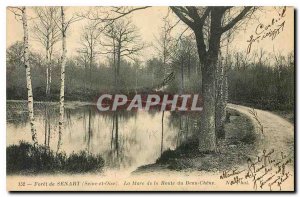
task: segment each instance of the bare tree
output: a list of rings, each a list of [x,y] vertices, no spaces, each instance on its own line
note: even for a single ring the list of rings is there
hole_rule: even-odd
[[[60,95],[60,99],[59,118],[59,135],[57,151],[58,153],[61,145],[61,139],[63,131],[64,125],[64,97],[65,79],[65,73],[66,55],[66,33],[67,27],[66,29],[65,14],[64,8],[65,7],[61,6],[61,25],[62,43],[62,47],[61,66],[61,74]]]
[[[32,139],[34,146],[37,146],[38,143],[36,135],[35,120],[34,115],[33,100],[32,85],[31,74],[31,70],[29,62],[29,55],[28,28],[27,20],[26,7],[10,7],[9,10],[13,12],[15,15],[16,19],[20,19],[21,20],[23,25],[24,41],[23,55],[24,57],[24,64],[26,71],[26,78],[28,101],[28,106],[29,118],[30,122]]]
[[[135,91],[137,94],[138,86],[138,81],[139,71],[141,67],[141,61],[137,58],[135,59],[134,60],[133,66],[135,70]]]
[[[85,92],[87,87],[88,81],[87,83],[88,79],[88,73],[89,59],[88,54],[84,52],[81,51],[83,50],[78,50],[79,55],[77,57],[77,61],[78,65],[83,65],[84,70],[84,74],[82,74],[84,79],[83,78],[84,83],[83,86]]]
[[[258,64],[261,65],[265,64],[267,60],[267,58],[265,58],[266,52],[263,48],[260,48],[259,52],[256,51],[254,54],[254,58],[256,58],[257,56],[258,60]]]
[[[180,91],[181,95],[184,91],[185,87],[185,73],[187,73],[187,77],[190,78],[191,74],[192,55],[195,48],[191,38],[188,36],[180,36],[179,38],[170,50],[172,50],[173,51],[171,56],[172,60],[173,67],[176,69],[180,71]]]
[[[130,59],[135,60],[134,56],[138,54],[138,52],[144,48],[144,44],[142,44],[136,28],[129,19],[123,18],[115,22],[110,24],[105,28],[104,32],[105,36],[110,40],[108,41],[103,41],[102,44],[106,49],[105,53],[113,55],[113,60],[115,75],[115,87],[118,88],[120,81],[120,70],[121,58],[126,57]]]
[[[179,19],[183,22],[194,32],[197,44],[199,59],[201,64],[202,82],[202,92],[204,99],[204,104],[203,111],[201,114],[201,127],[199,133],[199,151],[204,152],[216,151],[217,147],[216,141],[215,122],[215,104],[216,84],[215,86],[216,71],[221,40],[222,35],[229,30],[234,30],[241,26],[252,13],[256,10],[255,7],[234,7],[230,6],[224,7],[203,7],[187,6],[185,7],[181,6],[179,7],[171,7],[172,10]],[[113,13],[113,17],[106,13],[103,18],[97,13],[89,17],[89,18],[113,23],[125,16],[135,11],[148,8],[148,6],[142,7],[114,7],[109,11]]]
[[[215,122],[216,83],[215,85],[216,77],[216,71],[222,35],[229,30],[234,30],[241,26],[253,13],[257,9],[254,7],[234,7],[230,6],[224,7],[200,7],[190,6],[182,7],[184,6],[175,7],[171,6],[172,10],[179,19],[183,22],[194,32],[197,44],[197,48],[200,62],[201,63],[202,83],[202,92],[204,99],[204,104],[203,111],[201,114],[201,127],[199,133],[199,151],[204,152],[216,151],[217,147],[216,141]],[[110,24],[114,23],[123,17],[135,11],[148,8],[150,6],[146,6],[142,7],[112,7],[109,12],[104,12],[105,14],[97,12],[87,16],[93,20],[100,20],[102,22],[109,22]],[[114,13],[111,15],[108,13]]]
[[[56,22],[59,18],[59,7],[38,7],[34,8],[35,13],[37,16],[37,18],[32,29],[33,35],[35,39],[36,40],[45,48],[46,68],[46,95],[49,96],[50,94],[51,84],[52,78],[51,76],[52,72],[52,68],[51,64],[53,52],[54,50],[54,46],[60,39],[60,32],[59,28],[56,24]]]
[[[187,7],[170,7],[173,11],[185,24],[191,28],[195,35],[196,39],[199,57],[202,67],[202,92],[204,99],[204,104],[203,111],[201,115],[201,126],[199,134],[199,151],[205,152],[210,151],[216,151],[217,148],[216,143],[215,118],[215,99],[216,87],[215,83],[217,63],[221,39],[222,34],[240,24],[246,16],[250,14],[254,11],[253,7],[238,8],[240,12],[230,12],[238,14],[229,15],[228,13],[232,9],[237,9],[232,7],[198,7],[191,6]],[[225,18],[227,23],[223,26],[222,23]]]
[[[219,60],[219,62],[217,67],[216,76],[217,74],[216,81],[216,113],[215,111],[216,117],[216,133],[218,138],[225,138],[225,133],[224,126],[226,118],[226,108],[228,100],[228,70],[231,64],[229,56],[229,47],[231,35],[231,31],[229,30],[225,35],[226,39],[221,42],[225,43],[224,42],[226,43],[225,58],[225,62],[221,51],[220,49]]]
[[[81,53],[86,54],[87,57],[89,61],[89,72],[90,86],[89,88],[91,89],[92,83],[92,79],[91,75],[92,73],[92,69],[96,56],[101,53],[100,52],[98,48],[99,44],[100,44],[99,39],[99,38],[101,34],[101,30],[97,29],[97,28],[96,24],[92,23],[91,23],[84,27],[83,33],[81,37],[81,42],[82,48],[78,51]]]
[[[169,73],[169,67],[168,67],[171,60],[172,48],[174,44],[174,40],[171,35],[172,26],[166,15],[163,20],[164,21],[164,25],[161,27],[161,31],[159,36],[156,40],[157,43],[155,47],[157,49],[158,55],[163,63],[164,76],[166,77]]]
[[[66,20],[65,15],[65,9],[62,5],[60,9],[61,13],[61,17],[59,21],[56,21],[56,23],[59,27],[61,32],[62,46],[62,54],[60,62],[61,66],[61,70],[60,87],[60,99],[59,104],[60,102],[59,115],[59,128],[58,139],[57,154],[59,151],[61,146],[62,140],[62,135],[64,128],[64,101],[65,81],[65,71],[67,47],[66,44],[67,31],[71,24],[81,19],[82,18],[73,16],[70,19]]]

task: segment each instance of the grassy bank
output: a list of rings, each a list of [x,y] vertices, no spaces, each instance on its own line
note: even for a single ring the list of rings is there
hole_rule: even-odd
[[[250,119],[234,110],[228,110],[229,116],[225,125],[225,129],[226,135],[225,139],[218,140],[218,151],[215,153],[202,153],[198,151],[198,141],[196,136],[174,150],[166,150],[157,161],[153,164],[139,167],[134,173],[141,173],[162,170],[193,170],[216,171],[230,169],[234,166],[246,163],[248,158],[256,154],[255,142],[258,137]]]
[[[7,174],[26,174],[49,173],[82,173],[99,171],[103,168],[104,164],[104,159],[99,155],[93,155],[88,153],[84,151],[78,153],[74,153],[67,155],[64,153],[59,153],[57,154],[43,146],[39,145],[36,147],[29,143],[23,142],[18,145],[12,145],[6,148],[7,160],[6,158]]]

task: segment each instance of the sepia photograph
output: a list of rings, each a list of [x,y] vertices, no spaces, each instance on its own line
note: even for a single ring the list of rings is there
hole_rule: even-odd
[[[295,191],[295,91],[296,87],[295,42],[295,8],[291,6],[200,6],[196,5],[170,6],[20,6],[10,5],[6,8],[6,191],[205,191],[245,191],[252,192],[267,191],[272,192]]]

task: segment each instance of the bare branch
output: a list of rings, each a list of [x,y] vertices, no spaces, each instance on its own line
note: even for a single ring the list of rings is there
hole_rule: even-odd
[[[222,28],[222,32],[228,31],[228,30],[232,28],[240,21],[252,10],[252,14],[254,10],[253,8],[255,7],[245,7],[239,14],[226,25],[223,27]]]
[[[189,19],[184,13],[186,13],[186,11],[181,7],[177,7],[171,6],[172,11],[177,15],[180,20],[181,20],[186,24],[193,29],[195,28],[195,24],[193,20]]]

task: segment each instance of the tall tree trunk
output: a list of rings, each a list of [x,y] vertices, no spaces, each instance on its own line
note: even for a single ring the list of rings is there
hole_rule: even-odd
[[[47,144],[47,131],[48,133],[47,125],[48,127],[47,118],[48,118],[47,115],[47,107],[45,103],[44,111],[45,109],[44,118],[45,116],[44,121],[45,119],[44,124],[44,129],[45,127],[44,133],[45,131],[44,136],[44,144],[46,148]]]
[[[115,115],[114,113],[112,119],[113,123],[112,121],[112,126],[111,139],[111,151],[113,148],[113,140],[114,136],[113,131],[114,133],[114,129],[115,125],[114,127],[115,123]]]
[[[225,86],[224,80],[225,82],[224,71],[224,66],[222,62],[222,57],[220,53],[219,61],[217,69],[216,86],[217,87],[216,92],[216,130],[217,138],[225,138],[224,124],[225,122],[226,114],[225,108],[226,106],[224,102],[225,102],[224,96],[225,90]]]
[[[114,78],[114,89],[116,92],[117,88],[117,75],[116,60],[116,45],[114,37],[113,39],[113,64]]]
[[[84,75],[85,73],[84,78],[84,93],[86,93],[87,85],[87,77],[88,79],[87,75],[88,77],[87,71],[88,67],[87,69],[88,65],[87,67],[87,61],[85,56],[84,58],[84,73],[85,71]]]
[[[120,71],[121,55],[121,43],[118,43],[117,50],[117,60],[116,75],[116,79],[117,77],[116,82],[117,90],[121,90],[119,88],[120,81],[120,77],[119,73],[120,75]]]
[[[199,137],[199,151],[202,152],[212,152],[216,151],[216,144],[215,121],[215,90],[216,92],[215,83],[215,66],[216,62],[210,62],[210,63],[203,67],[202,84],[202,92],[204,101],[203,110],[201,113],[201,123]]]
[[[48,142],[47,143],[48,147],[50,147],[50,143],[51,133],[51,125],[50,112],[48,108],[47,110],[47,114],[48,118],[47,116],[48,130]]]
[[[162,111],[162,128],[161,135],[162,133],[161,138],[161,156],[163,152],[163,148],[164,136],[164,111]]]
[[[203,106],[203,110],[201,114],[201,121],[199,137],[199,152],[213,152],[217,151],[217,146],[215,124],[215,119],[216,89],[216,74],[217,62],[220,46],[222,32],[220,31],[221,23],[223,15],[218,9],[213,9],[211,13],[211,28],[209,44],[209,48],[206,53],[201,50],[205,50],[203,39],[203,35],[202,30],[196,31],[201,33],[196,33],[197,45],[199,57],[203,64],[202,71],[202,82]]]
[[[48,99],[49,93],[49,54],[48,56],[49,52],[48,46],[46,46],[46,96]]]
[[[24,61],[26,72],[26,81],[27,87],[28,101],[28,105],[29,117],[31,128],[32,140],[35,147],[38,144],[36,134],[35,122],[33,104],[33,96],[32,89],[31,74],[29,62],[29,52],[28,33],[27,17],[26,12],[26,7],[22,7],[22,19],[24,35]]]
[[[189,51],[188,56],[188,77],[190,80],[191,74],[191,55]]]
[[[66,55],[66,30],[65,17],[64,8],[62,5],[61,10],[61,17],[62,23],[61,21],[62,28],[61,26],[62,32],[62,47],[61,66],[61,75],[60,100],[59,119],[59,132],[57,152],[60,150],[63,130],[64,130],[64,98],[65,80],[65,73]]]
[[[54,49],[50,49],[49,54],[49,78],[48,83],[49,81],[48,93],[50,97],[51,92],[51,88],[52,78],[52,50]]]
[[[184,62],[182,58],[181,65],[181,83],[180,94],[183,94],[184,88]]]
[[[135,93],[137,94],[138,78],[138,67],[136,67],[136,68],[135,72],[136,70],[135,77]]]
[[[176,141],[177,148],[179,146],[181,142],[180,141],[181,134],[183,130],[183,125],[182,116],[183,115],[179,114],[179,131],[177,137],[177,143]]]
[[[166,49],[167,51],[165,44],[166,38],[164,38],[163,54],[163,70],[164,74],[163,72],[164,79],[167,75],[166,60]]]
[[[91,143],[92,132],[91,123],[91,109],[89,109],[89,113],[88,124],[88,140],[87,147],[88,153],[90,153]]]
[[[228,98],[228,93],[227,72],[227,68],[229,63],[228,60],[229,52],[230,34],[230,30],[227,36],[227,40],[226,53],[225,64],[223,64],[221,52],[220,53],[219,62],[219,66],[217,70],[217,88],[216,118],[216,129],[217,137],[220,138],[225,138],[225,133],[224,126],[226,118],[226,109]]]
[[[115,128],[116,126],[115,135],[115,144],[117,155],[118,157],[119,153],[119,132],[118,117],[118,113],[116,113],[115,116]]]
[[[204,102],[203,107],[203,111],[201,114],[201,125],[199,133],[199,151],[204,152],[216,151],[217,148],[215,128],[215,80],[216,64],[217,62],[218,52],[220,48],[221,37],[223,33],[231,29],[251,11],[254,7],[246,7],[225,26],[222,26],[222,20],[224,19],[226,11],[231,8],[225,7],[207,7],[201,17],[196,7],[185,8],[171,7],[172,11],[177,15],[179,19],[189,26],[195,34],[199,59],[202,65],[201,73],[202,75],[202,90]],[[206,43],[206,41],[203,30],[207,27],[205,22],[208,18],[210,23],[208,28],[209,32],[209,36]]]
[[[91,92],[92,86],[92,71],[93,57],[91,53],[89,63],[89,73],[90,87],[89,86]],[[92,54],[92,49],[91,52]]]
[[[154,85],[154,68],[152,68],[152,73],[151,77],[152,75],[151,79],[152,77],[151,83],[151,87],[155,86]]]
[[[188,139],[189,135],[189,116],[186,116],[186,139]]]
[[[50,92],[50,80],[51,82],[50,64],[51,55],[50,48],[50,41],[49,34],[46,38],[46,52],[45,50],[46,54],[46,95],[47,99],[48,99]]]

